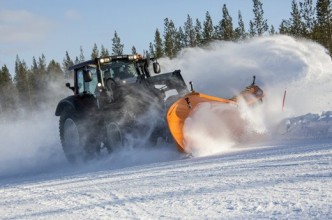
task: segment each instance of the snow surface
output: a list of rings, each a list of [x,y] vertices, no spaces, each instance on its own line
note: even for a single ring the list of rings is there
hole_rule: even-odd
[[[203,49],[198,48],[185,50],[174,60],[159,60],[164,67],[170,66],[170,70],[181,69],[185,80],[194,82],[195,90],[209,94],[228,98],[251,82],[253,73],[266,94],[263,104],[257,108],[251,109],[244,107],[239,108],[240,117],[246,122],[246,135],[244,139],[230,136],[218,139],[218,132],[225,132],[226,126],[220,126],[220,120],[214,120],[214,112],[207,105],[199,109],[202,113],[192,117],[186,128],[189,141],[194,141],[196,150],[191,156],[177,153],[175,145],[160,142],[156,147],[149,146],[138,148],[130,146],[123,150],[88,163],[74,166],[69,164],[64,157],[58,137],[58,119],[54,115],[55,106],[50,106],[51,110],[40,112],[32,118],[13,121],[6,119],[0,119],[0,219],[332,219],[332,115],[330,103],[332,91],[332,63],[330,58],[322,47],[310,41],[300,41],[283,36],[257,38],[239,43],[216,42]],[[282,99],[285,89],[287,90],[286,105],[282,112]],[[209,127],[213,127],[213,132],[209,132]]]
[[[255,219],[259,218],[286,219],[330,219],[332,211],[332,145],[331,140],[319,140],[306,142],[255,146],[257,149],[234,154],[160,162],[120,169],[98,171],[98,169],[77,174],[77,171],[65,172],[59,171],[16,180],[1,186],[0,216],[4,219],[137,219],[157,219],[161,218],[170,219],[186,218],[191,219]]]

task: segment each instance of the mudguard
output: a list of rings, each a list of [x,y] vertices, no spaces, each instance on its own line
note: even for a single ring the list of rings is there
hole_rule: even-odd
[[[88,112],[94,113],[93,112],[95,111],[91,111],[97,108],[96,100],[93,95],[87,94],[86,94],[82,96],[75,95],[69,96],[64,99],[62,99],[58,104],[55,113],[56,116],[60,116],[63,109],[63,108],[68,107],[70,107],[75,110],[78,114],[82,114]]]

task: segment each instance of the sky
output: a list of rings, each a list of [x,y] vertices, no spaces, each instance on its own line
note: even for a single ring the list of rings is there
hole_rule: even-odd
[[[79,1],[57,0],[53,1],[37,0],[0,0],[0,67],[6,64],[13,76],[15,61],[17,54],[30,68],[33,56],[37,58],[44,54],[48,63],[52,58],[61,63],[67,50],[72,59],[79,55],[81,45],[86,59],[90,58],[92,48],[95,42],[99,48],[103,45],[111,52],[112,48],[112,39],[116,30],[124,46],[124,53],[131,53],[132,46],[136,47],[137,51],[141,53],[149,48],[149,43],[154,41],[154,34],[157,27],[163,34],[164,18],[172,19],[177,27],[183,26],[188,14],[196,21],[196,17],[203,23],[207,11],[209,11],[215,25],[222,17],[222,7],[225,3],[232,17],[234,26],[237,26],[238,11],[240,10],[247,29],[248,29],[250,19],[253,19],[252,0],[178,0],[158,1],[146,0],[142,1],[124,0],[119,1],[109,0],[88,1],[84,0]],[[276,1],[262,0],[264,12],[269,25],[273,25],[278,28],[282,20],[290,18],[291,0],[280,0]]]

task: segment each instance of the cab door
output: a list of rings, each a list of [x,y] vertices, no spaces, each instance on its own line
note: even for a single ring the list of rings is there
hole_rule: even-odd
[[[87,112],[93,112],[92,110],[96,109],[97,107],[97,98],[96,100],[98,89],[97,90],[98,81],[96,68],[88,68],[84,67],[86,68],[79,69],[75,71],[76,77],[76,90],[77,104],[80,110],[80,111]]]

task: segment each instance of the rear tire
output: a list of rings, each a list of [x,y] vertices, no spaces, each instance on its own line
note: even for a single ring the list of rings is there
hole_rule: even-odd
[[[122,133],[120,127],[117,123],[113,122],[110,122],[106,124],[106,129],[107,135],[106,133],[107,141],[107,147],[109,152],[119,149],[123,146],[124,142],[123,134]]]

